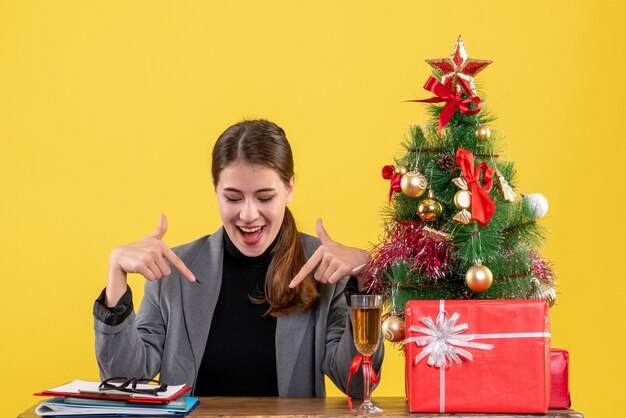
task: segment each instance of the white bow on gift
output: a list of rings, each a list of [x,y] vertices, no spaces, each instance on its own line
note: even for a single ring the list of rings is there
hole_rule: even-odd
[[[419,319],[427,328],[415,326],[408,327],[410,331],[421,333],[427,335],[409,338],[404,342],[414,342],[419,346],[426,346],[415,358],[415,364],[419,363],[422,359],[428,356],[427,364],[438,368],[450,366],[454,362],[458,365],[462,363],[461,356],[473,362],[473,355],[468,351],[460,347],[464,347],[485,350],[492,350],[495,345],[472,342],[476,335],[472,334],[460,335],[468,329],[468,323],[456,325],[460,315],[457,311],[450,317],[443,311],[438,314],[436,319],[436,323],[429,317],[423,317]]]

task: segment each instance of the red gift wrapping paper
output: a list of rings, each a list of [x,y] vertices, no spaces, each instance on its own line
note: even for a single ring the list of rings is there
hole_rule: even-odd
[[[569,355],[568,351],[553,347],[551,349],[551,388],[549,406],[550,409],[566,409],[570,408],[571,404],[568,379],[569,359]]]
[[[542,301],[504,300],[478,301],[443,300],[439,301],[409,301],[406,306],[405,317],[405,341],[407,392],[410,412],[442,412],[545,413],[548,408],[550,383],[550,341],[548,305]],[[442,347],[448,354],[445,367],[436,367],[428,364],[443,360],[437,355]],[[443,332],[448,334],[444,341],[456,341],[460,346],[443,343],[439,336]],[[422,320],[426,318],[436,332],[432,332]],[[454,360],[454,351],[460,352],[458,365]],[[423,341],[430,337],[424,331],[436,334],[428,341]],[[470,347],[477,344],[479,348]]]

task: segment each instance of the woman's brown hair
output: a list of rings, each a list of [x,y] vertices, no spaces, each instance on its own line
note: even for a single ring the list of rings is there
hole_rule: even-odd
[[[220,172],[229,165],[237,161],[270,167],[277,173],[286,186],[294,175],[294,165],[292,151],[283,129],[268,120],[249,120],[235,124],[224,131],[217,140],[212,152],[212,175],[214,186],[218,185]],[[289,289],[289,283],[307,261],[294,217],[286,206],[284,218],[273,249],[271,253],[271,261],[266,275],[264,295],[251,295],[251,301],[259,304],[268,302],[270,307],[267,313],[275,317],[287,314],[299,308],[307,311],[314,305],[319,295],[314,279],[310,275],[294,289]]]

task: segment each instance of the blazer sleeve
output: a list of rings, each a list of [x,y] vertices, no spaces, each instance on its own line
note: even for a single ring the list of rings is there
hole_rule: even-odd
[[[166,326],[159,303],[162,280],[146,281],[144,294],[138,315],[131,311],[129,315],[120,323],[115,325],[108,325],[100,319],[98,315],[94,315],[94,322],[96,355],[101,378],[116,377],[145,377],[152,378],[159,374],[166,334]]]
[[[363,379],[361,367],[356,375],[351,377],[349,392],[347,392],[347,383],[350,366],[354,357],[359,354],[354,345],[351,320],[351,310],[347,304],[344,289],[348,280],[346,276],[335,287],[331,303],[329,309],[325,341],[326,349],[322,368],[324,372],[342,392],[347,393],[353,398],[363,398]],[[384,353],[384,346],[382,338],[378,348],[372,357],[373,367],[380,378],[381,369]]]

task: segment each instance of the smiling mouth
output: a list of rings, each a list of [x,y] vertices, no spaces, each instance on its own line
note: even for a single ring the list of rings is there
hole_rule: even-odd
[[[241,241],[246,245],[254,246],[260,243],[262,238],[264,234],[264,226],[245,227],[241,226],[237,226],[240,233]]]
[[[263,227],[264,226],[253,227],[251,228],[239,226],[238,227],[243,233],[248,234],[254,233],[260,231]]]

